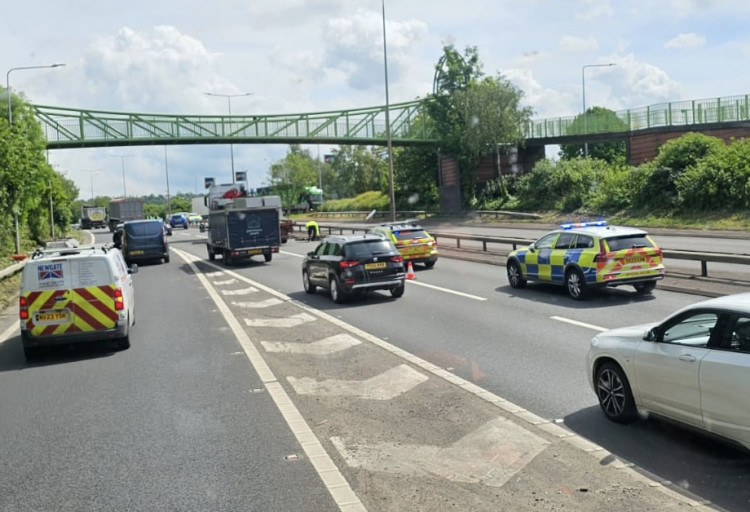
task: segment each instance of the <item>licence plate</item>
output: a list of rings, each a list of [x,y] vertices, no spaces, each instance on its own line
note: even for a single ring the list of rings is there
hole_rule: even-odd
[[[365,269],[369,270],[386,268],[387,265],[386,262],[377,262],[373,263],[369,263],[365,264]]]
[[[252,255],[261,254],[262,252],[262,250],[260,249],[252,249],[248,251],[247,250],[247,254]]]
[[[135,251],[130,251],[130,254],[133,255],[140,255],[144,254],[144,251],[142,250],[133,250]]]
[[[36,314],[36,322],[41,323],[63,323],[68,322],[69,312],[66,308],[62,310],[49,310],[41,311]]]
[[[628,263],[639,263],[647,261],[642,257],[637,257],[635,258],[629,258],[625,259],[625,262]]]

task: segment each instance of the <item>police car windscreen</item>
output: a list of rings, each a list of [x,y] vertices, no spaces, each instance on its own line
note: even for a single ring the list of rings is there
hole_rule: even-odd
[[[613,252],[627,249],[640,248],[653,247],[653,245],[645,235],[627,235],[629,236],[615,237],[606,239],[609,249]]]
[[[416,238],[428,238],[428,235],[423,231],[425,230],[404,230],[394,231],[394,234],[398,240],[408,240]]]

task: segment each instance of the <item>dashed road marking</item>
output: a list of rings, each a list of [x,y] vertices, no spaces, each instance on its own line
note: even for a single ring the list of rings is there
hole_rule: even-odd
[[[586,323],[563,317],[556,316],[552,316],[551,319],[569,324],[578,326],[597,331],[603,332],[609,330],[608,328],[601,327],[591,324]]]

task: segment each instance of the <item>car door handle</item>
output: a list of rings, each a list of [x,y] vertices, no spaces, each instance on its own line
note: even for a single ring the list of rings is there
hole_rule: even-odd
[[[683,354],[679,356],[679,359],[682,361],[691,362],[695,362],[696,360],[697,359],[693,356],[689,354]]]

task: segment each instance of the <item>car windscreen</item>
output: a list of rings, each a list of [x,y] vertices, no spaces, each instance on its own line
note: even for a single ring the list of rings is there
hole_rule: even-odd
[[[360,242],[349,243],[345,246],[346,258],[365,258],[385,254],[392,253],[394,250],[392,244],[384,240],[364,240]]]
[[[125,229],[128,235],[132,237],[153,236],[161,235],[163,231],[162,223],[158,221],[154,222],[147,222],[129,223],[125,224]]]
[[[611,252],[614,252],[627,249],[642,248],[652,248],[654,246],[645,234],[633,234],[635,235],[630,235],[607,238],[606,242]]]
[[[408,229],[404,230],[394,230],[393,233],[397,240],[408,240],[415,239],[428,238],[429,236],[424,230],[420,229]]]

